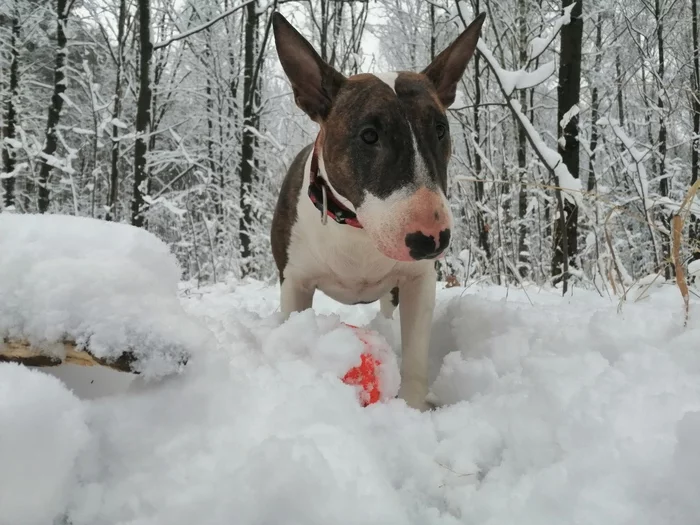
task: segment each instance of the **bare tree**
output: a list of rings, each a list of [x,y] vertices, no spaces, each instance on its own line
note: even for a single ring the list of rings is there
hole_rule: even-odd
[[[517,154],[518,170],[518,230],[517,234],[518,268],[521,277],[528,277],[529,259],[527,248],[527,228],[525,217],[527,206],[527,180],[528,176],[527,163],[527,140],[526,131],[522,123],[517,122],[518,134]],[[526,68],[528,60],[528,25],[527,20],[528,8],[526,0],[518,0],[518,27],[519,67]],[[522,112],[527,112],[527,91],[523,89],[518,95]]]
[[[658,58],[658,68],[656,73],[657,89],[657,105],[656,112],[658,116],[658,123],[659,129],[658,133],[659,179],[659,192],[662,197],[669,197],[669,180],[667,172],[667,131],[664,101],[665,83],[664,79],[665,73],[664,23],[661,8],[661,0],[655,0],[654,7],[654,16],[656,24],[656,31]],[[660,207],[659,218],[663,226],[662,243],[662,261],[669,262],[664,266],[665,277],[670,280],[674,272],[671,260],[671,225],[669,213]]]
[[[115,49],[112,53],[115,66],[115,75],[114,98],[112,114],[112,124],[110,163],[108,210],[105,220],[118,220],[119,175],[119,161],[120,157],[119,126],[116,121],[121,117],[123,92],[122,86],[125,57],[127,20],[126,0],[119,0],[119,8],[117,20],[117,40]]]
[[[56,35],[57,45],[55,55],[53,95],[49,106],[44,145],[40,159],[39,188],[38,208],[40,213],[44,213],[48,210],[50,199],[49,180],[53,166],[53,159],[58,143],[57,128],[60,118],[64,100],[63,96],[66,90],[66,80],[65,73],[67,40],[65,30],[70,10],[74,0],[56,0]]]
[[[578,104],[579,104],[581,80],[581,58],[583,27],[582,10],[582,0],[563,0],[563,7],[565,8],[575,3],[571,15],[571,22],[561,28],[561,44],[558,93],[558,109],[559,153],[570,174],[575,178],[579,178]],[[552,264],[552,275],[556,281],[564,280],[563,286],[566,291],[569,266],[576,265],[577,243],[578,206],[569,199],[561,199],[561,191],[557,189],[558,211],[559,218],[555,223],[554,241],[555,245]]]
[[[693,137],[691,145],[691,187],[697,182],[700,169],[700,95],[700,54],[698,30],[698,11],[697,0],[691,0],[692,24],[692,41],[693,63],[691,101],[693,128]],[[700,260],[700,217],[691,213],[689,237],[692,253],[692,260]]]
[[[478,245],[487,260],[491,259],[491,250],[489,237],[490,227],[484,208],[484,204],[486,200],[482,175],[483,169],[483,164],[480,151],[475,151],[473,165],[475,177],[474,188],[477,206],[476,207],[476,226],[478,234]],[[478,146],[481,144],[481,122],[480,118],[482,91],[480,79],[481,70],[480,65],[481,53],[475,53],[473,59],[474,90],[473,109],[473,128],[474,140]],[[458,14],[465,29],[468,25],[459,3],[457,3]],[[480,4],[479,0],[475,0],[474,5],[474,13],[480,13]],[[468,131],[465,126],[464,130],[465,136],[465,142]]]
[[[600,105],[598,81],[601,72],[602,52],[602,27],[603,23],[602,14],[599,10],[596,20],[595,53],[593,72],[593,83],[591,89],[591,127],[589,147],[590,152],[587,188],[589,192],[594,191],[596,184],[595,161],[598,144],[598,125]]]
[[[134,170],[133,193],[131,208],[131,222],[134,226],[143,227],[145,222],[144,214],[146,206],[144,196],[148,194],[148,175],[146,163],[146,157],[148,149],[148,141],[149,126],[151,119],[151,102],[152,94],[150,82],[150,70],[153,47],[151,40],[150,15],[150,0],[138,0],[140,53],[139,72],[139,89],[136,118],[136,138],[134,150]]]
[[[19,77],[20,22],[17,3],[15,0],[12,7],[10,49],[9,83],[7,97],[5,105],[2,152],[2,171],[7,175],[3,178],[4,202],[5,207],[12,207],[15,203],[15,158],[14,147],[11,142],[15,140],[16,130],[16,106],[18,93]]]
[[[253,123],[255,115],[255,102],[257,86],[254,81],[255,59],[255,50],[257,46],[258,21],[257,2],[251,2],[246,7],[245,11],[244,58],[243,73],[244,77],[243,96],[243,132],[240,165],[240,202],[241,216],[239,222],[239,229],[243,274],[247,273],[247,262],[251,255],[251,243],[250,228],[253,212],[253,205],[251,201],[252,189],[254,182],[254,138]]]

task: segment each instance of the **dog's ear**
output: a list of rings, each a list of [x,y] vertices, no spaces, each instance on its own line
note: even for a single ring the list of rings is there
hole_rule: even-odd
[[[486,14],[482,12],[462,33],[451,45],[441,52],[423,72],[435,86],[439,99],[446,108],[454,102],[456,94],[456,88],[466,68],[469,61],[473,55],[480,37],[481,30]]]
[[[280,13],[274,12],[272,23],[276,47],[280,61],[286,75],[291,83],[296,104],[314,121],[320,122],[326,119],[330,111],[333,100],[345,80],[344,76],[323,61],[310,44]]]

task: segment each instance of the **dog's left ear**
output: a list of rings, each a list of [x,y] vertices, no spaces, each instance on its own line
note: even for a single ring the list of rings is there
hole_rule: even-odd
[[[481,33],[481,29],[487,13],[481,13],[462,33],[453,43],[439,54],[426,69],[422,71],[432,82],[436,88],[439,99],[446,108],[454,102],[456,94],[456,88],[476,48]]]
[[[344,76],[325,62],[321,58],[311,45],[278,11],[272,14],[272,21],[275,43],[279,58],[284,71],[291,83],[296,104],[313,120],[319,123],[327,118],[332,106],[334,99],[345,80]]]

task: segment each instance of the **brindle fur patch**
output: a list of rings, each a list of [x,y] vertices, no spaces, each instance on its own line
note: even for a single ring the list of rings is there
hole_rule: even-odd
[[[313,145],[308,145],[300,151],[293,161],[283,182],[273,218],[271,228],[271,240],[273,256],[279,271],[280,283],[284,281],[284,270],[288,261],[288,251],[292,228],[297,219],[297,204],[299,200],[303,181],[305,164]]]
[[[330,182],[337,191],[357,208],[363,203],[365,190],[381,200],[404,188],[415,190],[419,184],[426,184],[433,189],[438,186],[446,192],[447,180],[447,165],[450,155],[449,130],[440,141],[436,129],[439,122],[449,129],[444,109],[430,80],[420,73],[402,72],[397,75],[394,89],[372,74],[361,74],[348,78],[338,93],[328,118],[323,124],[324,145],[323,149],[324,163]],[[417,161],[413,144],[414,134],[426,171],[426,180],[415,181]],[[380,137],[376,144],[366,144],[361,138],[365,129],[374,129]]]
[[[391,291],[391,303],[394,307],[398,307],[399,303],[399,289],[398,287],[394,287]]]

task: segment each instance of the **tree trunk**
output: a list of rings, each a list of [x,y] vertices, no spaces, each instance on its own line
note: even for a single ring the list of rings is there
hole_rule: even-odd
[[[561,45],[558,93],[558,122],[562,121],[570,110],[579,103],[581,76],[580,71],[583,27],[582,12],[582,0],[576,0],[572,13],[570,24],[563,26],[561,32]],[[577,232],[578,210],[575,204],[559,196],[560,207],[559,211],[560,215],[559,220],[555,222],[555,241],[552,265],[552,274],[556,282],[563,280],[563,292],[567,292],[568,267],[575,266],[575,259],[577,255]],[[559,125],[559,153],[570,174],[575,178],[579,177],[578,115],[573,115],[562,129]],[[573,0],[563,0],[563,8],[570,6]]]
[[[477,203],[476,211],[478,235],[478,245],[483,252],[487,260],[491,260],[491,251],[489,234],[491,229],[482,205],[486,202],[484,187],[484,182],[482,176],[483,166],[480,154],[476,153],[474,159],[474,167],[476,179],[475,186],[475,195]],[[474,139],[478,145],[480,141],[480,130],[479,117],[478,113],[481,102],[479,81],[476,78],[475,85],[474,129]],[[480,54],[475,54],[473,58],[475,70],[479,64]]]
[[[146,156],[148,149],[147,136],[151,119],[151,99],[152,95],[150,83],[150,64],[152,56],[152,45],[150,37],[150,9],[149,0],[139,0],[138,4],[139,8],[140,71],[139,80],[139,89],[136,118],[136,138],[134,152],[134,174],[133,197],[131,205],[131,222],[134,226],[143,227],[145,223],[144,213],[146,208],[146,203],[144,197],[148,190],[148,175],[146,167]]]
[[[15,139],[16,117],[16,109],[15,105],[17,100],[19,79],[19,51],[20,23],[15,5],[15,11],[12,20],[10,47],[10,55],[9,94],[6,102],[4,120],[3,139],[7,139],[11,140]],[[4,146],[2,149],[2,171],[7,174],[13,173],[15,168],[15,158],[13,147],[5,140],[3,140]],[[16,178],[14,174],[13,175],[3,179],[4,199],[4,205],[11,208],[15,203],[15,182]]]
[[[435,15],[435,5],[431,2],[429,6],[430,28],[431,28],[430,35],[430,61],[434,60],[436,53],[436,38]]]
[[[485,203],[484,183],[481,174],[483,170],[482,160],[479,152],[475,152],[474,158],[475,184],[475,196],[477,204],[476,209],[476,217],[478,236],[478,246],[483,252],[487,261],[490,261],[491,257],[490,241],[489,236],[490,229],[484,209],[481,205]],[[474,85],[473,131],[475,144],[480,145],[481,140],[479,111],[481,104],[481,87],[479,78],[480,70],[480,53],[475,53],[473,57]],[[467,24],[457,2],[457,7],[462,23],[466,29]],[[474,12],[480,12],[480,1],[476,0],[474,6]],[[467,134],[465,129],[465,143]]]
[[[257,2],[251,2],[246,7],[246,18],[244,36],[244,93],[242,147],[240,166],[240,175],[241,183],[239,201],[241,212],[239,224],[239,233],[242,259],[241,266],[242,275],[246,275],[250,272],[251,242],[250,230],[252,219],[253,206],[252,199],[254,148],[254,134],[251,130],[254,123],[254,107],[256,86],[254,80],[255,57],[254,55],[258,22]]]
[[[594,78],[592,83],[591,98],[591,127],[590,146],[589,169],[587,189],[590,192],[594,191],[597,183],[595,169],[596,150],[598,142],[598,127],[597,122],[599,118],[599,109],[598,76],[600,75],[602,56],[602,15],[599,13],[597,17],[596,26],[594,72]]]
[[[621,65],[621,61],[620,56],[618,50],[615,57],[616,81],[617,94],[616,95],[617,101],[618,117],[619,125],[624,128],[625,123],[624,114],[623,80],[623,75]]]
[[[57,45],[55,58],[53,94],[48,112],[45,141],[40,160],[38,209],[40,213],[45,213],[48,209],[50,201],[49,180],[52,168],[49,158],[56,152],[58,139],[56,130],[64,102],[62,96],[66,89],[65,74],[64,70],[66,59],[66,42],[65,27],[68,17],[67,0],[57,0],[56,6],[57,24]]]
[[[333,34],[332,48],[328,64],[342,72],[344,63],[338,64],[338,43],[340,40],[343,18],[343,3],[340,3],[335,12],[332,35]],[[342,62],[344,62],[343,58]]]
[[[698,17],[697,0],[691,0],[692,12],[693,80],[693,90],[691,94],[692,99],[693,119],[693,136],[691,152],[691,186],[697,182],[699,173],[700,153],[698,150],[700,147],[700,53],[698,37]],[[692,213],[690,219],[689,238],[689,243],[692,251],[691,260],[696,260],[700,259],[700,218]]]
[[[118,34],[116,62],[116,74],[114,98],[114,105],[112,115],[113,120],[119,119],[121,112],[122,89],[121,85],[122,79],[122,70],[124,59],[124,52],[125,40],[124,36],[126,12],[126,0],[120,0],[118,19]],[[119,127],[113,124],[112,131],[111,158],[109,191],[108,204],[109,210],[106,215],[106,220],[118,220],[117,209],[118,203],[119,173],[118,169],[119,157]]]
[[[655,0],[655,12],[658,52],[659,61],[657,73],[658,90],[657,103],[657,111],[659,122],[658,144],[659,150],[659,192],[662,197],[669,197],[669,182],[666,171],[667,137],[666,118],[663,98],[665,66],[663,30],[663,21],[661,17],[661,11],[660,0]],[[675,272],[671,259],[671,225],[669,213],[660,207],[659,218],[666,233],[662,233],[662,261],[669,262],[663,266],[666,279],[671,279]]]
[[[321,14],[321,19],[319,28],[320,52],[322,60],[326,62],[328,61],[328,33],[330,4],[329,0],[321,0],[320,4]],[[247,36],[246,41],[247,43]]]
[[[518,270],[521,277],[526,278],[529,270],[529,258],[526,240],[527,234],[527,228],[525,218],[527,207],[527,136],[525,128],[518,120],[518,147],[517,151],[518,171],[518,222],[517,243],[518,253],[517,257],[518,263]],[[519,33],[519,59],[520,67],[524,68],[527,64],[528,54],[527,11],[527,5],[525,0],[519,0],[519,15],[518,19]],[[527,114],[527,91],[523,89],[518,95],[522,113]]]

